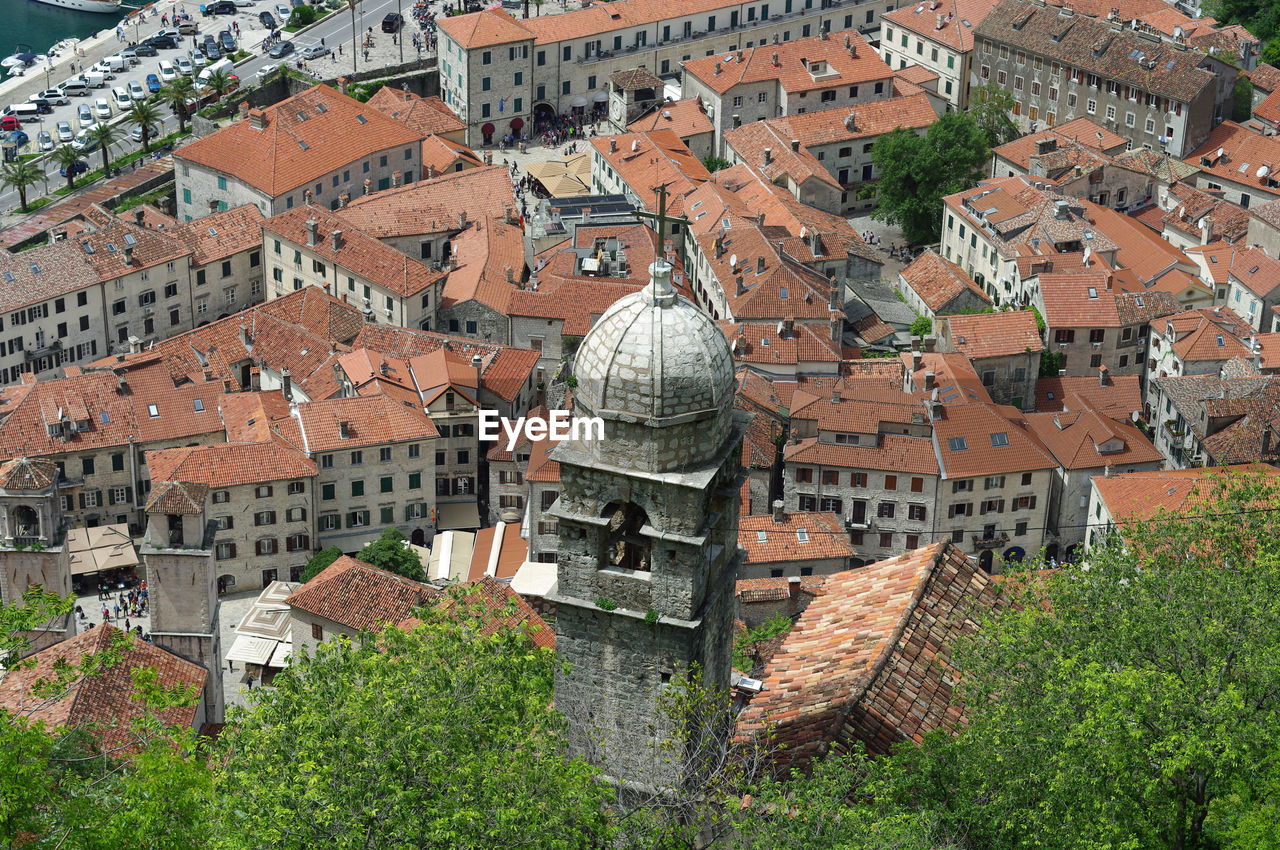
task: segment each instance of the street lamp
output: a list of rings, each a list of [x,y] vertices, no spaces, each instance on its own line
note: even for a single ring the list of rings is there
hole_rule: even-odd
[[[404,35],[405,29],[404,20],[401,11],[401,0],[397,0],[397,16],[399,20],[399,31],[396,36],[399,42],[400,54],[400,64],[404,65]]]

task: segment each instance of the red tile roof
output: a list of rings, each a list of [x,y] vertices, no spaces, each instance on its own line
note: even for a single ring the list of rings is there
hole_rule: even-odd
[[[263,216],[256,205],[245,204],[240,206],[213,213],[195,220],[178,224],[166,230],[166,234],[184,245],[193,252],[192,265],[202,266],[261,246]]]
[[[158,232],[117,217],[95,204],[83,212],[84,218],[92,226],[72,237],[68,236],[68,241],[80,247],[83,255],[102,281],[113,280],[121,276],[179,259],[192,253],[183,243],[170,237],[167,232]]]
[[[1229,277],[1238,281],[1251,292],[1263,298],[1270,297],[1280,286],[1280,260],[1270,258],[1259,246],[1236,250],[1233,254],[1231,263],[1228,269]]]
[[[195,722],[198,705],[177,706],[155,714],[146,705],[133,674],[148,668],[156,671],[158,687],[203,689],[209,673],[206,669],[109,625],[104,624],[42,650],[33,656],[33,666],[13,668],[0,681],[0,707],[56,728],[83,728],[89,731],[104,751],[117,758],[141,748],[142,742],[133,729],[133,721],[152,716],[166,726],[191,727]],[[99,653],[114,652],[121,646],[119,659],[94,675],[78,677],[59,699],[38,699],[33,690],[38,682],[52,679],[63,666],[77,667]]]
[[[308,477],[316,475],[316,464],[304,454],[282,442],[269,441],[258,443],[228,443],[150,451],[146,457],[152,482],[175,481],[200,483],[213,488]]]
[[[383,325],[365,323],[355,342],[356,347],[366,347],[382,353],[403,358],[444,350],[469,365],[473,356],[479,354],[482,359],[481,371],[485,389],[507,400],[514,400],[527,385],[539,359],[538,352],[478,341],[473,339]]]
[[[936,314],[958,297],[967,292],[985,303],[990,304],[991,300],[984,290],[957,265],[945,259],[931,249],[924,252],[900,272],[900,277],[921,299]]]
[[[344,554],[284,600],[288,605],[355,630],[376,631],[387,625],[399,624],[412,614],[413,609],[435,603],[441,596],[439,589],[378,568]]]
[[[555,632],[524,599],[512,590],[509,585],[488,576],[484,576],[441,595],[433,609],[455,617],[465,614],[470,619],[479,621],[479,635],[490,635],[506,629],[525,632],[537,647],[551,649],[555,647]],[[417,618],[408,618],[399,623],[400,628],[410,629],[423,622]]]
[[[956,315],[938,319],[949,324],[952,343],[958,351],[972,360],[1040,352],[1044,347],[1040,337],[1034,314],[1030,309],[992,313]]]
[[[1208,139],[1203,145],[1184,159],[1186,163],[1199,167],[1202,172],[1233,183],[1249,186],[1251,194],[1280,198],[1280,189],[1269,187],[1266,182],[1267,177],[1275,178],[1275,168],[1280,165],[1280,139],[1256,133],[1233,121],[1224,121],[1212,130]],[[1218,149],[1224,150],[1224,157],[1217,156]],[[1267,170],[1259,177],[1259,172],[1265,166]]]
[[[464,214],[470,219],[503,217],[507,208],[514,208],[510,178],[503,166],[490,166],[446,174],[397,188],[379,191],[354,200],[335,214],[374,238],[385,239],[399,236],[446,232],[464,229],[459,223],[459,215]]]
[[[204,511],[208,489],[207,485],[177,481],[159,481],[150,493],[146,505],[147,512],[167,515],[200,516]]]
[[[1082,410],[1026,415],[1026,423],[1066,470],[1095,469],[1145,463],[1163,463],[1163,457],[1137,428],[1127,420],[1121,421],[1087,408]]]
[[[472,301],[478,302],[505,316],[508,312],[511,297],[523,280],[525,270],[523,233],[520,227],[498,219],[477,220],[452,240],[454,266],[445,279],[442,295],[443,305],[448,307]]]
[[[1201,503],[1211,495],[1217,481],[1226,477],[1258,475],[1268,477],[1280,475],[1280,470],[1267,464],[1251,463],[1232,466],[1127,473],[1091,479],[1115,523],[1152,519],[1160,512],[1180,513]]]
[[[813,37],[687,60],[681,63],[685,74],[693,77],[709,89],[723,95],[735,86],[776,80],[783,91],[793,95],[814,90],[891,80],[893,72],[856,29],[826,37]]]
[[[669,195],[667,212],[675,216],[684,214],[683,198],[701,183],[712,178],[710,173],[673,130],[660,129],[642,133],[630,133],[592,139],[591,144],[616,172],[620,180],[627,184],[640,198],[641,205],[647,208],[656,202],[655,189],[666,185]]]
[[[784,458],[787,463],[820,465],[826,467],[841,467],[853,469],[871,469],[912,474],[939,475],[938,463],[929,439],[902,435],[880,434],[876,446],[839,445],[819,442],[817,437],[807,438],[784,448]]]
[[[1036,411],[1052,413],[1064,410],[1075,410],[1086,405],[1113,419],[1129,419],[1132,412],[1142,410],[1140,375],[1116,376],[1107,375],[1105,386],[1099,377],[1080,376],[1076,377],[1039,377],[1036,383]]]
[[[1035,436],[1001,414],[1000,409],[993,405],[975,403],[945,406],[942,419],[934,421],[935,440],[945,477],[950,479],[1050,469],[1057,467],[1057,461]],[[953,445],[952,440],[964,440]]]
[[[523,25],[506,12],[497,8],[489,8],[477,13],[440,18],[437,24],[441,33],[451,38],[466,50],[531,39],[533,34]]]
[[[465,132],[466,126],[439,97],[422,97],[406,90],[383,86],[367,101],[367,105],[405,124],[411,131],[425,139],[429,136]]]
[[[1037,154],[1039,143],[1045,140],[1054,140],[1060,147],[1070,142],[1077,142],[1087,148],[1108,153],[1124,151],[1127,139],[1085,117],[1080,117],[1068,122],[1036,133],[1026,135],[995,148],[993,154],[1017,165],[1025,171],[1029,171],[1032,157]]]
[[[422,141],[421,174],[426,175],[435,175],[449,173],[484,166],[484,161],[472,149],[463,144],[437,136],[432,136]]]
[[[746,551],[746,564],[758,564],[845,558],[851,558],[856,554],[839,517],[831,512],[793,512],[784,514],[781,522],[777,521],[772,514],[740,517],[738,529],[738,546]]]
[[[662,103],[627,126],[628,132],[639,133],[663,129],[669,129],[682,139],[713,132],[714,128],[698,98],[688,98],[683,100]]]
[[[51,461],[23,457],[9,460],[0,465],[0,488],[10,492],[39,491],[49,488],[58,478],[58,469],[55,463]]]
[[[346,398],[332,398],[312,401],[298,406],[298,416],[287,413],[273,417],[272,430],[296,448],[311,454],[342,449],[434,438],[440,434],[429,417],[418,407],[410,407],[385,395],[371,395]],[[342,423],[346,423],[347,437],[343,437]]]
[[[0,312],[6,312],[94,286],[99,282],[99,275],[76,243],[65,241],[31,248],[16,254],[6,251],[0,252],[0,278],[5,282],[0,288]]]
[[[417,145],[422,137],[396,119],[322,84],[259,111],[265,125],[257,130],[250,123],[256,119],[239,120],[177,150],[174,157],[233,177],[273,198],[288,193],[334,171],[385,149]]]
[[[962,707],[954,701],[954,683],[961,675],[952,664],[952,652],[959,637],[974,632],[978,611],[1002,608],[1008,602],[985,574],[951,544],[936,544],[887,560],[826,577],[822,594],[810,603],[760,676],[765,685],[738,718],[739,734],[756,734],[772,723],[775,742],[782,745],[779,762],[802,769],[832,743],[845,747],[861,742],[873,753],[883,753],[902,740],[920,741],[926,733],[937,730],[954,731],[962,721]]]
[[[908,5],[883,15],[884,20],[899,27],[916,33],[928,40],[937,42],[960,52],[967,52],[973,50],[973,28],[979,25],[995,4],[990,0],[942,0],[936,9],[929,9],[928,4]],[[937,27],[937,15],[943,15],[943,24],[941,28]]]

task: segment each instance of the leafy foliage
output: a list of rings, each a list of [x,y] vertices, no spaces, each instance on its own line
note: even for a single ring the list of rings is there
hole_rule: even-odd
[[[1237,76],[1233,93],[1234,98],[1231,117],[1234,122],[1247,122],[1252,114],[1253,85],[1250,79],[1242,73]]]
[[[993,83],[974,89],[971,93],[969,114],[973,116],[975,122],[984,135],[988,148],[994,148],[1020,137],[1021,132],[1010,117],[1015,100],[1008,91]]]
[[[872,150],[872,159],[880,174],[878,203],[873,215],[877,220],[899,226],[911,244],[929,244],[939,240],[943,197],[974,186],[982,174],[989,152],[985,134],[969,113],[948,112],[932,125],[923,138],[910,129],[899,128],[879,137]]]
[[[390,527],[383,530],[377,539],[365,545],[355,557],[360,560],[377,567],[417,581],[425,581],[425,572],[416,552],[406,546],[407,539],[397,528]]]
[[[335,545],[324,548],[312,556],[308,561],[300,577],[300,581],[304,583],[309,581],[343,555],[342,550]]]
[[[731,164],[727,159],[711,155],[709,155],[701,161],[708,171],[713,173],[720,170],[730,168]]]
[[[737,669],[748,674],[754,670],[757,662],[755,654],[758,645],[790,631],[794,622],[784,614],[778,613],[753,628],[746,631],[735,637],[733,649],[733,663]]]
[[[315,8],[308,4],[305,4],[294,7],[288,20],[288,25],[294,27],[303,27],[314,23],[316,16]]]
[[[931,334],[933,330],[933,323],[930,317],[918,314],[909,327],[909,332],[914,336],[925,336]]]
[[[16,190],[19,194],[21,212],[26,212],[28,208],[27,199],[27,189],[43,180],[43,171],[33,162],[29,161],[6,162],[0,168],[0,184]]]

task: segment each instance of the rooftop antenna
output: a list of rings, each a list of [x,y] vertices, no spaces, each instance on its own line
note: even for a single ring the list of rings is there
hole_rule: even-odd
[[[655,245],[655,269],[664,273],[654,275],[655,285],[655,295],[664,294],[668,283],[670,268],[666,263],[666,228],[668,223],[681,222],[688,223],[689,219],[684,216],[668,216],[667,211],[667,190],[665,185],[660,185],[654,190],[658,200],[658,209],[656,213],[638,211],[633,214],[638,218],[653,220],[657,237]],[[664,292],[657,292],[661,286]]]

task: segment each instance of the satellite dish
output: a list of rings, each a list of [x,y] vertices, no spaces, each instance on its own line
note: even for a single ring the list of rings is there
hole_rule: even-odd
[[[731,268],[736,267],[738,259],[736,253],[733,253],[730,258],[730,264]]]
[[[1131,419],[1135,424],[1140,421],[1141,417],[1141,411],[1137,410],[1131,411]]]

